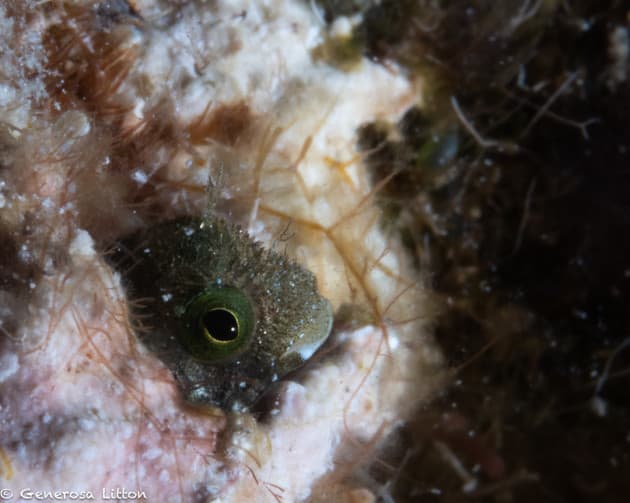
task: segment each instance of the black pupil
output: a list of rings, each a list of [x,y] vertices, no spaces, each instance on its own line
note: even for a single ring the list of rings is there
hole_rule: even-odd
[[[231,312],[224,309],[214,309],[203,314],[202,324],[212,338],[224,342],[228,342],[237,338],[238,334],[238,324],[236,318]]]

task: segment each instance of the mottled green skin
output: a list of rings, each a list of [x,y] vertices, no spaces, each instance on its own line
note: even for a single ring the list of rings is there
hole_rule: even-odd
[[[120,251],[127,258],[119,263],[130,297],[139,300],[143,307],[135,309],[148,329],[139,331],[140,339],[165,362],[174,374],[187,401],[210,404],[225,408],[243,410],[252,405],[271,383],[304,363],[300,350],[307,356],[328,337],[332,322],[332,312],[329,302],[318,294],[314,275],[283,255],[263,248],[240,229],[222,220],[181,219],[153,226],[143,233],[121,242]],[[186,320],[186,305],[206,288],[227,287],[238,288],[250,299],[254,312],[254,330],[247,346],[235,355],[217,362],[202,361],[190,352],[184,343],[191,320]]]

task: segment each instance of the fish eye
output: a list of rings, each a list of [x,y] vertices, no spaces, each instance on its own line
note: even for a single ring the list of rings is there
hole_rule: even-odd
[[[209,341],[218,343],[222,342],[226,343],[238,339],[240,327],[237,314],[226,308],[216,308],[208,311],[202,315],[199,321],[206,337]]]
[[[248,347],[251,340],[255,325],[254,312],[251,303],[245,294],[237,288],[227,287],[208,288],[193,298],[186,308],[184,315],[186,329],[182,335],[183,341],[187,348],[194,357],[200,360],[211,362],[229,359],[240,354]]]

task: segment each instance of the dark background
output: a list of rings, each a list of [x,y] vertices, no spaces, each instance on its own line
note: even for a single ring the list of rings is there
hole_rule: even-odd
[[[363,10],[365,18],[350,38],[326,40],[318,55],[347,70],[363,54],[384,65],[401,65],[411,77],[423,80],[423,95],[397,124],[373,123],[362,126],[358,143],[365,153],[375,182],[394,175],[379,198],[384,210],[383,225],[400,234],[444,305],[435,330],[453,371],[452,387],[403,427],[358,481],[372,486],[381,501],[622,502],[630,492],[630,338],[627,308],[630,292],[630,4],[619,1],[384,1],[377,5],[341,0],[318,0],[326,22]]]

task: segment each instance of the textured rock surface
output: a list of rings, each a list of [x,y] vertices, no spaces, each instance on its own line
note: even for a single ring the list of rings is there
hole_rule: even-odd
[[[3,486],[14,490],[90,490],[100,499],[102,489],[145,490],[149,501],[275,501],[298,501],[319,495],[311,487],[323,477],[328,486],[336,482],[328,475],[366,452],[418,404],[407,397],[427,397],[439,380],[440,357],[426,331],[432,308],[398,243],[383,233],[372,197],[374,193],[355,147],[357,126],[368,120],[397,118],[418,94],[412,83],[394,69],[363,61],[346,73],[311,57],[327,30],[304,1],[194,3],[178,6],[165,2],[136,2],[133,11],[123,2],[53,5],[25,1],[0,10],[2,54],[0,148],[0,321],[1,325],[0,428]],[[208,204],[206,186],[209,174],[219,188],[210,194],[213,209],[246,228],[268,247],[280,247],[316,274],[320,290],[337,309],[352,304],[352,315],[337,323],[331,342],[295,382],[285,382],[267,418],[259,423],[252,417],[191,408],[182,402],[172,377],[159,360],[138,344],[128,321],[127,303],[118,275],[107,266],[103,256],[113,239],[156,221],[184,214],[200,214]]]

